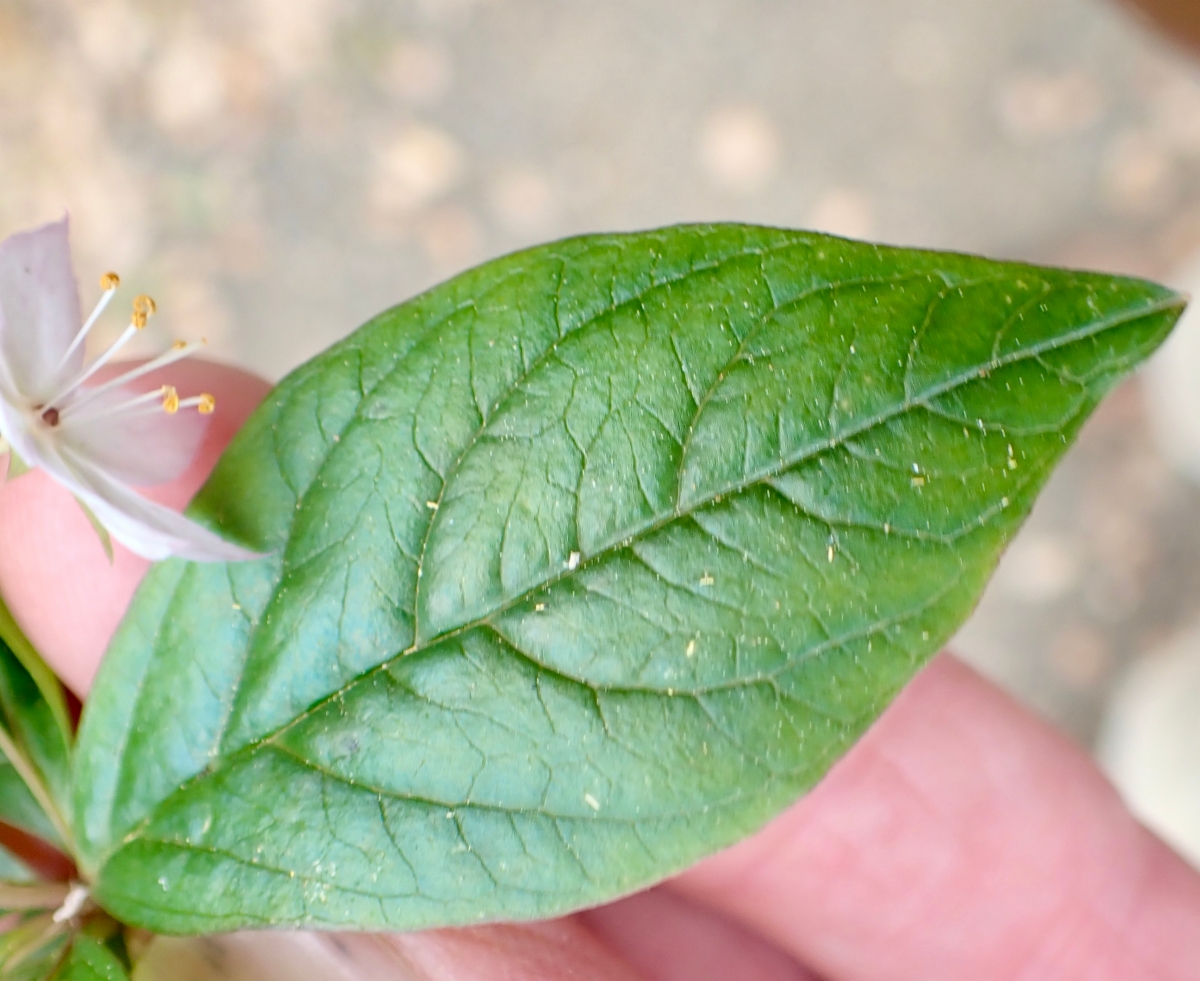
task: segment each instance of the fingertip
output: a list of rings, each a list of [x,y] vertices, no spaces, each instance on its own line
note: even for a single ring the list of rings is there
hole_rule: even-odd
[[[1200,934],[1200,878],[1137,823],[1086,753],[961,663],[943,654],[920,674],[875,725],[812,793],[758,834],[676,879],[674,887],[735,917],[829,976],[968,976],[981,979],[1020,976],[1077,976],[1108,963],[1181,978],[1179,958]],[[1121,977],[1106,966],[1096,978]]]

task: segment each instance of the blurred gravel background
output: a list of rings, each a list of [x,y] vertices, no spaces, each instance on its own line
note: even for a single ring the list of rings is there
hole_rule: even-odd
[[[565,234],[707,219],[736,219],[824,229],[852,236],[1167,277],[1200,245],[1200,66],[1123,9],[1103,0],[613,0],[594,3],[511,0],[0,0],[0,234],[71,212],[86,306],[98,274],[111,267],[159,300],[158,338],[208,336],[215,355],[277,377],[382,309],[485,257]],[[1106,403],[1053,483],[958,643],[960,652],[1084,742],[1094,739],[1113,685],[1125,669],[1200,617],[1200,491],[1176,476],[1148,439],[1144,404],[1135,382]]]

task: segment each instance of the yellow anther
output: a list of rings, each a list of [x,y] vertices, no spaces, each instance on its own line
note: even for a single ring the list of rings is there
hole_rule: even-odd
[[[111,271],[106,273],[101,277],[100,282],[102,289],[106,291],[118,289],[120,282],[120,278],[117,273]]]
[[[207,393],[199,395],[199,401],[197,407],[200,414],[206,415],[214,412],[216,404],[214,396]]]
[[[187,342],[181,340],[177,340],[172,343],[172,350],[182,350],[187,346]]]
[[[173,386],[163,386],[163,409],[168,414],[174,414],[178,411],[179,405],[179,399],[177,391]]]
[[[156,313],[157,307],[155,301],[149,296],[143,294],[136,297],[133,302],[133,309],[132,324],[138,329],[144,328],[150,315]]]

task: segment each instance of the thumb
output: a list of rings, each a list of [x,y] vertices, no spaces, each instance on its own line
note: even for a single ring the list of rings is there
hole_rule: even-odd
[[[0,594],[29,640],[64,682],[81,698],[86,695],[106,647],[150,563],[113,541],[114,556],[111,565],[94,530],[73,496],[41,470],[35,470],[0,487]],[[269,390],[269,383],[240,369],[192,359],[170,367],[170,383],[183,389],[213,393],[218,403],[196,455],[184,473],[172,483],[145,490],[145,496],[180,511],[204,482],[228,442]],[[152,374],[145,377],[150,387],[163,381]]]

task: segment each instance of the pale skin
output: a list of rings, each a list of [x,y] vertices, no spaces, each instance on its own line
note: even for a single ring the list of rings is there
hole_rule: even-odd
[[[1136,821],[1085,752],[949,655],[942,655],[923,671],[863,739],[814,791],[757,835],[655,889],[599,909],[543,924],[434,931],[388,938],[418,976],[441,981],[777,981],[822,978],[831,981],[982,981],[1051,979],[1200,981],[1200,875]],[[110,567],[92,530],[67,494],[36,471],[0,488],[0,588],[26,632],[68,684],[85,696],[106,642],[148,564],[120,548]],[[267,391],[266,383],[233,369],[193,361],[172,368],[172,383],[215,393],[219,408],[196,462],[176,483],[151,492],[158,500],[179,507],[194,493],[235,430]]]

